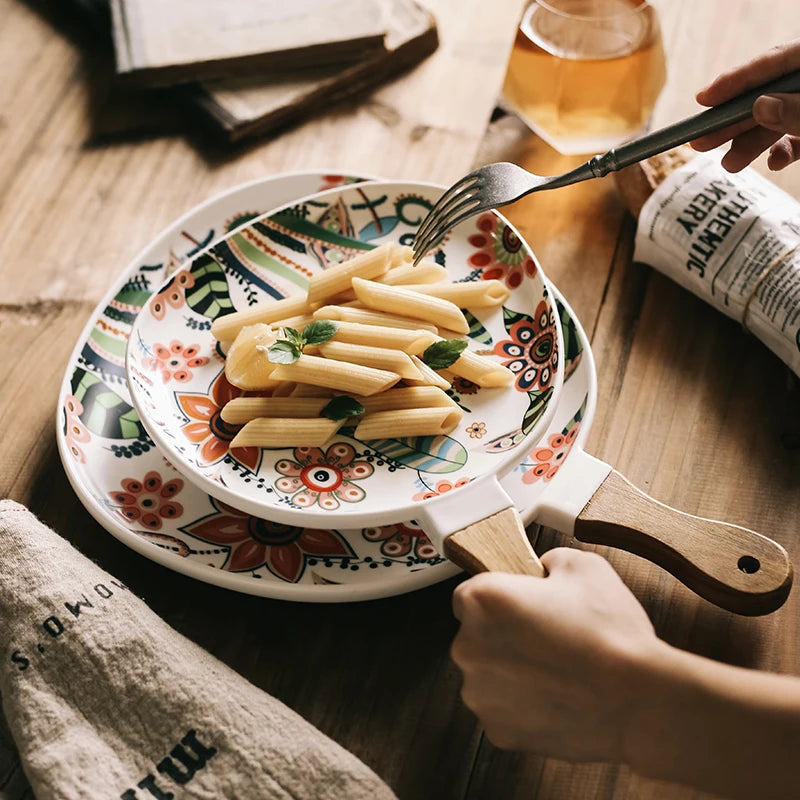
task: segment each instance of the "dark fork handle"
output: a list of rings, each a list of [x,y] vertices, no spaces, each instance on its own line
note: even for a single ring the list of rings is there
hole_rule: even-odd
[[[749,118],[752,114],[753,104],[758,97],[766,94],[800,92],[800,69],[751,90],[719,105],[641,137],[631,142],[592,158],[587,164],[595,177],[602,177],[613,171],[618,170],[670,149]]]

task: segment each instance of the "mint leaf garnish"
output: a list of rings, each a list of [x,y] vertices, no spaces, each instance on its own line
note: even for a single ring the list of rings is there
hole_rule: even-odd
[[[336,333],[338,326],[335,322],[328,320],[317,320],[307,325],[303,330],[302,336],[304,344],[315,345],[321,344],[329,340]]]
[[[273,363],[286,364],[294,363],[301,356],[301,349],[295,344],[286,340],[278,340],[271,345],[268,350],[268,360]]]
[[[422,356],[422,360],[426,365],[435,370],[449,367],[457,360],[468,345],[467,341],[458,339],[433,342],[424,352]]]
[[[283,330],[287,340],[302,349],[302,348],[305,343],[303,336],[295,329],[291,327],[284,327]]]
[[[322,415],[330,419],[338,421],[352,416],[356,416],[364,413],[365,409],[360,403],[353,398],[345,395],[341,395],[333,398],[321,411]]]

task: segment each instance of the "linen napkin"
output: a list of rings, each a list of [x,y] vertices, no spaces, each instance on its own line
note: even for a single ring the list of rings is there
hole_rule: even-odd
[[[0,499],[0,641],[5,661],[0,688],[8,732],[0,724],[0,797],[6,800],[35,796],[43,800],[72,800],[76,798],[138,800],[194,798],[277,798],[288,800],[387,800],[395,795],[368,767],[276,699],[263,692],[171,628],[123,584],[83,556],[18,503]],[[26,788],[13,753],[13,743],[30,786]]]

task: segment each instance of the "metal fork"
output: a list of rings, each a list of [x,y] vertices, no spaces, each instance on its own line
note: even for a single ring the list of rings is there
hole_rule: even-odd
[[[448,231],[461,222],[481,212],[511,203],[535,191],[562,187],[589,179],[601,177],[677,146],[744,120],[751,116],[754,100],[765,93],[800,92],[800,69],[709,109],[597,156],[567,173],[550,177],[539,176],[506,161],[487,165],[466,175],[446,190],[423,221],[414,238],[413,244],[415,265],[444,239]]]

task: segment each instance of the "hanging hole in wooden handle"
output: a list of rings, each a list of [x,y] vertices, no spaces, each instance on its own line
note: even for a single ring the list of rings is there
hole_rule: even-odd
[[[577,517],[573,532],[580,541],[619,548],[643,557],[661,566],[702,597],[729,611],[745,615],[760,615],[772,612],[784,603],[792,586],[793,568],[785,550],[776,542],[753,531],[727,523],[686,514],[656,501],[634,486],[616,471],[612,470]]]
[[[547,573],[528,540],[524,525],[516,508],[509,507],[448,536],[444,544],[444,556],[471,574],[488,571],[498,571],[544,577]]]

